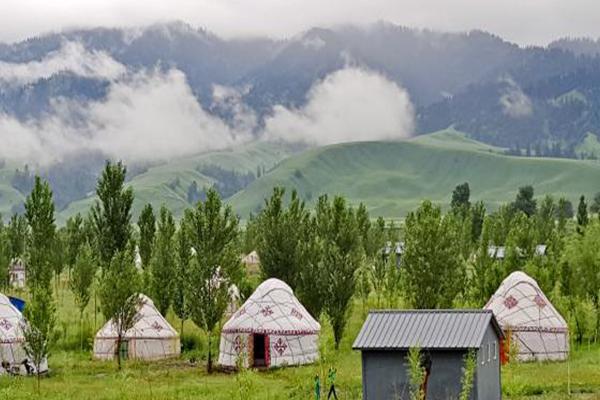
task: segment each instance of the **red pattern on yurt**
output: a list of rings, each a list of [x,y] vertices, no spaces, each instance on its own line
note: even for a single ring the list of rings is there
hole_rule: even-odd
[[[288,346],[287,345],[280,336],[273,347],[281,357],[286,350]]]
[[[273,311],[270,306],[267,306],[261,309],[262,316],[267,317],[273,314]]]
[[[8,320],[3,318],[4,319],[0,319],[0,327],[4,329],[5,331],[9,331],[12,327],[12,325]]]
[[[518,301],[511,295],[504,300],[504,305],[507,307],[505,308],[511,309],[518,305]]]
[[[265,359],[265,365],[268,369],[269,368],[271,364],[270,349],[270,336],[266,335],[265,335],[264,339]]]
[[[291,315],[295,317],[300,320],[303,318],[303,315],[298,311],[294,308],[292,308],[291,313]]]
[[[534,299],[535,303],[539,306],[538,307],[542,308],[546,306],[546,302],[541,296],[537,295],[536,295]]]
[[[154,322],[151,326],[154,330],[159,331],[159,332],[165,328],[156,321],[154,321]]]
[[[240,354],[243,348],[243,345],[241,337],[239,335],[235,337],[234,342],[234,348],[237,354]]]

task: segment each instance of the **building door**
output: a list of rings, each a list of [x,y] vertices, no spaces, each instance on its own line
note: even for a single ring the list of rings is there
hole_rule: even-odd
[[[266,366],[265,349],[265,335],[261,334],[253,334],[253,367],[262,367]]]

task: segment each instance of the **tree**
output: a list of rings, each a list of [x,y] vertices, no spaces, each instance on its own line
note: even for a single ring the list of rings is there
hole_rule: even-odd
[[[212,337],[215,328],[223,316],[228,303],[228,289],[230,284],[239,281],[242,271],[238,252],[236,247],[239,233],[238,227],[239,223],[230,206],[224,206],[217,191],[211,188],[207,193],[207,197],[205,203],[199,202],[193,211],[186,214],[185,226],[188,232],[190,242],[196,253],[193,257],[188,270],[187,301],[191,318],[195,324],[207,332],[208,340],[208,361],[207,368],[208,372],[212,372]]]
[[[108,265],[103,268],[99,294],[101,304],[102,312],[106,318],[112,320],[115,329],[117,333],[116,349],[117,362],[119,370],[121,369],[121,345],[123,336],[135,324],[137,317],[137,311],[140,304],[139,289],[140,285],[139,278],[134,262],[134,253],[131,243],[123,250],[117,250]]]
[[[85,238],[83,228],[83,219],[79,213],[78,213],[73,217],[68,218],[66,222],[66,262],[69,270],[72,270],[75,265],[81,247],[85,241]]]
[[[408,214],[405,223],[405,251],[403,257],[403,264],[406,274],[406,295],[411,306],[419,309],[440,308],[450,308],[454,299],[461,289],[461,283],[464,279],[464,264],[460,254],[460,227],[452,214],[442,217],[440,208],[425,200],[416,211]]]
[[[327,313],[332,325],[336,349],[338,349],[346,326],[347,319],[356,285],[356,272],[360,267],[363,255],[363,251],[360,234],[355,212],[352,207],[348,206],[344,198],[336,196],[331,203],[325,195],[318,199],[315,215],[315,222],[316,232],[320,239],[322,247],[321,255],[325,286],[323,301],[323,310]]]
[[[11,260],[10,253],[10,246],[8,238],[7,230],[4,225],[1,213],[0,215],[0,277],[1,281],[0,284],[0,288],[7,289],[9,285],[9,271],[8,267]]]
[[[54,251],[56,228],[54,218],[54,205],[52,196],[52,192],[47,182],[43,181],[39,176],[36,176],[32,191],[25,201],[25,214],[29,227],[28,243],[27,278],[27,283],[31,290],[46,289],[51,290],[50,286],[53,272],[52,264]]]
[[[81,348],[83,351],[83,331],[82,327],[84,311],[88,304],[91,296],[90,289],[93,283],[96,271],[96,264],[94,259],[92,250],[89,244],[85,243],[80,247],[80,251],[73,266],[70,282],[70,288],[73,294],[74,300],[79,312],[80,326],[80,342]]]
[[[477,201],[471,208],[471,217],[472,215],[471,222],[472,225],[471,230],[471,238],[473,242],[477,242],[481,236],[485,217],[486,213],[486,209],[484,203],[481,201]]]
[[[173,283],[176,273],[174,245],[175,223],[171,213],[164,205],[160,208],[158,226],[158,230],[155,242],[155,250],[150,263],[151,277],[151,291],[153,295],[154,302],[161,314],[166,315],[171,304]]]
[[[296,290],[298,275],[303,262],[299,255],[299,246],[305,238],[305,229],[309,214],[305,207],[304,202],[300,200],[296,191],[292,192],[288,208],[284,207],[284,199],[285,189],[276,186],[270,199],[266,200],[265,207],[257,217],[259,235],[258,246],[258,251],[263,278],[275,277],[287,283],[292,289]]]
[[[568,199],[561,197],[558,202],[556,209],[556,217],[558,221],[557,230],[564,235],[566,226],[567,220],[572,219],[574,215],[572,203]]]
[[[577,211],[577,232],[581,234],[585,231],[585,228],[588,224],[589,220],[587,206],[584,195],[581,195]]]
[[[51,345],[51,340],[55,322],[55,312],[56,310],[50,287],[35,286],[31,292],[30,300],[28,301],[24,311],[24,316],[27,322],[23,330],[25,340],[24,347],[25,351],[35,366],[37,378],[37,387],[38,393],[40,388],[40,380],[41,368],[49,356],[49,352]]]
[[[526,186],[520,187],[518,193],[514,202],[513,203],[513,207],[517,210],[521,211],[528,217],[533,216],[536,212],[537,204],[534,198],[534,190],[532,186],[528,185]]]
[[[179,229],[175,235],[175,266],[173,294],[173,309],[175,313],[181,321],[181,325],[180,336],[183,337],[184,323],[189,314],[187,305],[186,290],[190,260],[192,255],[191,250],[191,244],[184,225],[185,221],[192,217],[189,216],[182,219]]]
[[[597,192],[594,196],[592,203],[589,208],[592,213],[600,214],[600,192]]]
[[[455,215],[459,215],[464,218],[471,206],[470,201],[470,188],[468,182],[464,183],[456,186],[452,193],[451,208]]]
[[[555,228],[555,224],[556,206],[553,197],[547,194],[543,199],[535,216],[536,232],[537,244],[546,244],[548,243]]]
[[[27,221],[24,215],[13,214],[9,222],[7,229],[7,239],[9,243],[9,250],[11,259],[24,256],[28,230]]]
[[[154,245],[156,226],[156,220],[153,209],[151,204],[146,204],[140,214],[137,225],[138,224],[140,234],[139,241],[139,252],[142,263],[142,267],[145,269],[149,264],[152,257],[152,252]]]
[[[127,169],[121,162],[114,164],[108,160],[97,185],[96,192],[99,199],[95,203],[91,211],[96,240],[96,244],[100,262],[104,266],[110,264],[115,253],[124,251],[131,238],[131,208],[134,196],[131,186],[125,190],[124,185]]]
[[[500,283],[503,276],[492,256],[488,253],[491,245],[491,232],[493,229],[493,222],[491,218],[486,218],[483,225],[482,233],[472,266],[472,272],[470,278],[470,283],[468,286],[470,289],[470,298],[478,307],[482,307],[494,292]]]

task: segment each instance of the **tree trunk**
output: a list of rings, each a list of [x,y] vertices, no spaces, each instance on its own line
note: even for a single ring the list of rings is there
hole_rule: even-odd
[[[184,319],[181,319],[181,323],[180,336],[181,340],[183,340],[184,326],[184,321],[185,323]]]
[[[80,310],[80,349],[83,353],[83,312],[84,311]]]
[[[208,373],[211,373],[212,371],[212,358],[211,345],[212,331],[209,331],[208,334],[208,360],[207,369]]]
[[[121,334],[120,331],[117,337],[117,356],[118,370],[121,370],[121,358],[120,349],[122,338],[121,339]]]

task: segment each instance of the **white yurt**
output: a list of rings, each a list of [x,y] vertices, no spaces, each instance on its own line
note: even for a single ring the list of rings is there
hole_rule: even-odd
[[[519,361],[538,360],[563,360],[568,357],[569,347],[569,335],[567,323],[544,294],[535,280],[523,272],[517,271],[509,275],[501,284],[484,308],[492,310],[507,337],[518,349],[517,357]]]
[[[27,355],[24,348],[25,338],[23,332],[26,322],[20,311],[12,304],[7,296],[0,294],[0,374],[9,372],[15,374],[27,374],[28,372],[23,362],[28,359]],[[47,363],[45,360],[40,367],[42,373],[47,371]],[[29,362],[27,362],[30,374],[35,372],[35,367]]]
[[[219,358],[219,365],[228,368],[234,368],[239,357],[244,357],[243,362],[246,367],[273,367],[308,364],[317,361],[319,356],[318,341],[320,325],[308,312],[294,295],[292,290],[286,283],[274,278],[264,281],[223,327],[221,335]]]
[[[140,303],[134,326],[126,332],[122,339],[120,351],[122,356],[130,359],[153,360],[175,357],[180,354],[180,340],[177,332],[158,311],[151,299],[144,295],[140,295]],[[117,330],[110,319],[97,333],[94,340],[94,355],[95,359],[110,360],[115,357],[117,349]]]

